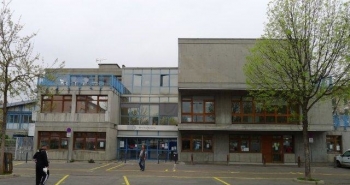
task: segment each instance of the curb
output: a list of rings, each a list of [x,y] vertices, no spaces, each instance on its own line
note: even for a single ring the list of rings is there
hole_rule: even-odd
[[[296,182],[306,184],[324,184],[324,181],[323,180],[315,181],[310,181],[300,180],[296,178],[294,178],[293,181]]]

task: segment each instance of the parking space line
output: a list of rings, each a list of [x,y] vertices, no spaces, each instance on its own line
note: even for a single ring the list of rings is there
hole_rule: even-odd
[[[126,184],[126,185],[130,185],[130,184],[126,176],[123,176],[124,180]]]
[[[118,165],[114,167],[108,169],[105,171],[109,171],[115,168],[117,168],[124,165],[125,164],[122,164]]]
[[[58,185],[62,183],[69,175],[64,176],[60,181],[59,181],[54,185]]]
[[[15,166],[20,165],[25,163],[23,162],[19,163],[17,163],[12,166]]]
[[[230,185],[230,184],[216,177],[212,177],[215,179],[221,182],[226,185]]]
[[[101,166],[90,169],[90,170],[94,170],[105,167],[113,163],[108,163],[108,164]]]

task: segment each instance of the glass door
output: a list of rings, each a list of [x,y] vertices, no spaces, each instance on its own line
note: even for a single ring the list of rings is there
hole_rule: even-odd
[[[283,154],[282,150],[283,146],[283,140],[282,136],[273,136],[272,139],[272,162],[282,162],[283,160]]]

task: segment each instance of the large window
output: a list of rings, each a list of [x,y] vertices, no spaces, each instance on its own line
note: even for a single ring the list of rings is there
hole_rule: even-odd
[[[66,132],[39,132],[39,147],[44,145],[48,146],[49,149],[67,149],[68,147],[68,139],[66,136]]]
[[[106,133],[104,132],[74,132],[74,149],[77,150],[105,150],[106,144]]]
[[[160,95],[178,94],[178,70],[174,68],[175,69],[165,69],[167,68],[161,69],[138,68],[136,69],[123,69],[122,80],[123,85],[134,95],[137,94],[148,95],[152,94],[153,95],[157,95],[162,94]]]
[[[215,121],[215,110],[214,97],[208,96],[193,96],[188,97],[182,97],[182,110],[181,119],[183,123],[189,122],[196,123],[214,123]]]
[[[126,125],[177,125],[178,123],[178,117],[177,119],[178,111],[178,104],[170,103],[147,104],[138,104],[134,103],[126,104],[128,103],[122,104],[121,105],[121,124]]]
[[[255,101],[253,97],[245,96],[232,96],[232,123],[273,123],[271,124],[278,123],[297,123],[297,119],[298,107],[289,105],[286,101],[278,101],[274,102],[272,106],[266,107],[263,102]]]
[[[76,112],[79,113],[105,113],[107,109],[108,97],[109,96],[103,95],[78,95],[77,97],[77,101]]]
[[[185,152],[212,152],[213,146],[213,142],[212,135],[195,135],[185,134],[183,135],[182,136],[182,151]]]
[[[32,119],[32,115],[28,114],[16,114],[18,115],[12,114],[8,114],[7,123],[6,125],[7,129],[24,129],[24,130],[28,129],[29,123],[33,123]]]
[[[326,138],[327,152],[330,153],[342,153],[342,136],[336,135],[327,135]]]
[[[261,151],[261,136],[259,136],[253,135],[255,136],[247,135],[230,135],[229,140],[229,151],[230,153],[241,152],[250,152],[252,153]]]
[[[55,95],[51,96],[43,95],[41,101],[42,99],[41,106],[41,112],[46,113],[50,112],[53,113],[70,113],[71,111],[72,100],[72,96],[70,95]]]

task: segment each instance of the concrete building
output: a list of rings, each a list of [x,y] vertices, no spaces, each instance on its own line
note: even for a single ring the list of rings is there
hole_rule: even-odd
[[[50,150],[50,159],[85,160],[111,160],[116,158],[117,134],[117,126],[120,122],[120,118],[118,112],[120,112],[120,94],[128,93],[120,81],[122,71],[118,64],[99,64],[99,68],[95,69],[63,69],[57,70],[51,69],[47,69],[48,76],[56,76],[55,80],[50,80],[53,78],[44,78],[39,81],[39,86],[46,88],[45,93],[39,94],[40,100],[38,104],[39,109],[36,113],[36,123],[34,148],[38,148],[42,145],[48,145]]]
[[[177,147],[178,131],[177,126],[179,122],[178,119],[178,72],[177,68],[123,68],[122,79],[123,84],[130,93],[121,95],[120,113],[121,121],[117,127],[118,131],[118,159],[138,159],[138,154],[142,145],[146,146],[147,155],[148,159],[156,159],[169,160],[173,157],[172,153],[177,152]]]
[[[178,67],[147,68],[141,67],[120,67],[116,64],[99,64],[99,68],[93,69],[78,68],[74,69],[47,70],[48,74],[54,74],[58,79],[43,78],[39,82],[39,86],[45,87],[46,91],[39,95],[38,109],[33,116],[36,120],[34,149],[44,144],[50,146],[50,159],[85,160],[132,160],[137,159],[141,145],[146,145],[148,159],[172,160],[177,152],[180,161],[186,162],[215,163],[233,162],[252,163],[260,163],[264,160],[268,163],[296,163],[299,155],[303,161],[302,126],[292,115],[300,109],[281,101],[277,110],[265,110],[262,104],[248,96],[243,69],[249,50],[254,44],[255,39],[179,39],[178,48]],[[310,112],[309,123],[311,147],[311,162],[331,162],[335,155],[350,147],[350,135],[346,130],[347,124],[339,124],[335,127],[332,112],[332,105],[330,101],[317,104]]]
[[[8,110],[7,114],[6,133],[7,134],[9,138],[24,137],[28,136],[29,125],[35,123],[32,119],[32,113],[35,109],[36,103],[36,101],[32,100],[30,101],[25,101],[10,103],[7,106]]]
[[[298,107],[291,107],[286,103],[279,110],[264,111],[262,105],[255,101],[253,97],[249,97],[246,91],[247,88],[243,68],[250,48],[254,45],[255,39],[179,39],[179,57],[178,61],[179,73],[178,85],[181,123],[179,125],[179,135],[180,161],[190,161],[192,156],[194,161],[203,162],[231,162],[260,163],[264,160],[268,163],[295,163],[299,155],[303,161],[302,127],[299,121],[291,121],[292,111],[298,111]],[[323,162],[332,161],[334,155],[340,153],[344,147],[349,147],[349,133],[341,131],[334,131],[331,101],[319,103],[310,111],[309,122],[309,136],[311,143],[311,162]]]

